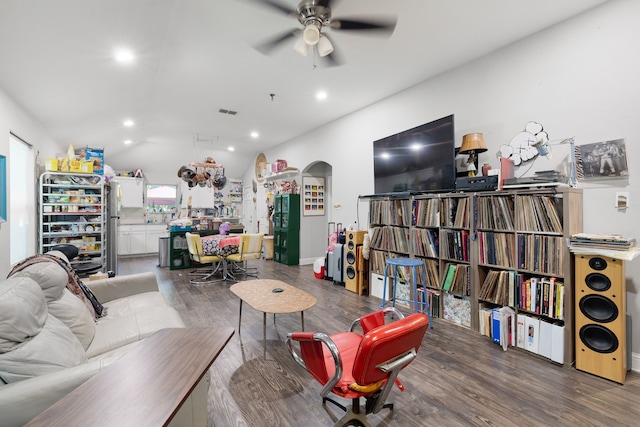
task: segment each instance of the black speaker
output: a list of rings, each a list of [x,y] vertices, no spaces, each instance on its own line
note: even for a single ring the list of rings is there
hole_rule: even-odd
[[[358,276],[358,257],[357,250],[359,246],[361,246],[364,241],[364,237],[367,232],[362,230],[347,230],[345,233],[345,288],[353,292],[360,293],[361,284],[359,284]]]
[[[575,268],[575,328],[576,368],[619,383],[624,383],[627,370],[627,332],[626,293],[624,264],[622,260],[594,255],[581,255],[576,257]]]

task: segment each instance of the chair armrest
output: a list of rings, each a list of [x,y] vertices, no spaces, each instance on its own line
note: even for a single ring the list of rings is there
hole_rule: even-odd
[[[156,275],[152,272],[146,272],[142,273],[118,276],[110,278],[84,282],[89,287],[96,297],[98,301],[102,303],[146,292],[157,292],[159,291]]]
[[[304,332],[296,332],[294,333],[289,333],[286,339],[286,344],[292,356],[297,363],[313,375],[319,382],[323,383],[322,379],[318,377],[314,369],[318,365],[309,363],[309,368],[301,356],[298,354],[293,346],[293,341],[298,341],[300,346],[301,353],[305,354],[307,353],[312,357],[321,359],[324,366],[324,358],[322,349],[317,347],[316,343],[324,344],[329,350],[333,358],[335,367],[334,375],[325,383],[321,392],[321,397],[326,397],[341,378],[343,370],[341,356],[338,348],[330,337],[324,333]],[[308,350],[303,347],[308,347]]]

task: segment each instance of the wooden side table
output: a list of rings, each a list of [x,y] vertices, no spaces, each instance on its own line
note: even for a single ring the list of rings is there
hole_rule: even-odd
[[[186,328],[164,329],[147,338],[125,355],[88,380],[28,423],[28,427],[107,426],[167,426],[235,332],[232,327],[222,328]]]

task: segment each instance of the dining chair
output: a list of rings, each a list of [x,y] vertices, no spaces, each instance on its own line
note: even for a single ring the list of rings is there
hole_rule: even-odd
[[[249,268],[247,264],[247,260],[254,260],[259,259],[261,255],[264,233],[247,233],[240,236],[240,243],[238,253],[227,255],[226,260],[232,262],[231,271],[257,278],[258,267],[253,267]]]
[[[203,247],[200,235],[194,233],[186,232],[185,235],[190,257],[192,261],[205,265],[210,264],[211,268],[206,269],[200,268],[194,270],[189,273],[190,283],[195,284],[202,284],[213,283],[224,280],[222,279],[213,279],[218,272],[220,271],[222,258],[221,258],[216,255],[205,255],[203,251]]]

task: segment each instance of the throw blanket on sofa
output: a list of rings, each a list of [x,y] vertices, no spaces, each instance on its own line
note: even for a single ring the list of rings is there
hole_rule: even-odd
[[[25,259],[12,268],[7,278],[31,265],[41,262],[54,262],[61,266],[68,274],[68,278],[67,289],[83,301],[92,315],[96,318],[106,316],[107,311],[97,299],[91,291],[81,280],[73,268],[66,262],[62,259],[54,255],[44,254],[38,254]]]

